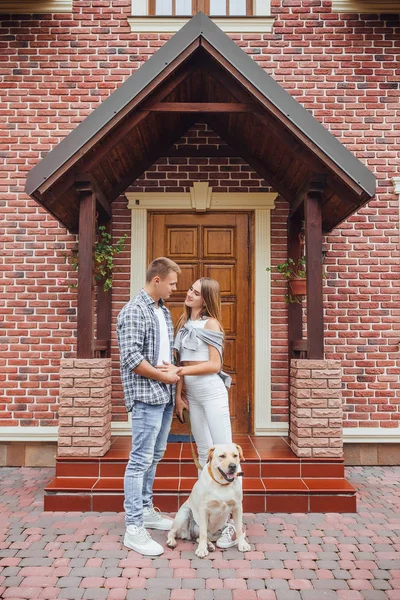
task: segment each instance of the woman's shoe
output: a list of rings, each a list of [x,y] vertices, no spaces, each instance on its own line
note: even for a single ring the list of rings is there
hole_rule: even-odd
[[[221,535],[216,542],[217,547],[223,549],[227,549],[237,545],[238,542],[236,536],[236,531],[234,525],[229,522],[222,531]]]

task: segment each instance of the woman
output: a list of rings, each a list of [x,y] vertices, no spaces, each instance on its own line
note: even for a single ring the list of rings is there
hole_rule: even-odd
[[[221,322],[221,305],[219,283],[215,280],[203,277],[196,281],[189,289],[185,301],[185,310],[178,323],[175,345],[182,368],[179,374],[181,377],[176,388],[176,412],[182,419],[182,412],[185,407],[190,411],[192,430],[199,454],[199,461],[202,466],[207,462],[208,449],[216,443],[232,443],[232,437],[227,389],[223,377],[228,378],[221,371],[222,362],[223,330]],[[182,394],[183,382],[186,389],[186,401]]]
[[[204,466],[207,461],[208,449],[215,444],[224,443],[232,443],[232,436],[227,388],[230,384],[231,378],[221,371],[224,333],[221,321],[221,303],[219,283],[214,279],[203,277],[193,283],[188,291],[185,301],[184,312],[178,323],[174,347],[178,351],[181,369],[179,373],[181,377],[176,388],[176,412],[183,421],[182,413],[185,407],[190,411],[191,428],[197,446],[200,464]],[[229,522],[216,544],[221,548],[229,548],[237,543],[234,526]],[[185,384],[185,398],[181,392]]]

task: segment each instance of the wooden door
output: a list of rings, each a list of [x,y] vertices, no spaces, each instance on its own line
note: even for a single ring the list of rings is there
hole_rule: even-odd
[[[232,376],[232,385],[229,392],[232,427],[235,433],[251,433],[252,363],[252,310],[250,233],[251,229],[251,213],[166,213],[154,212],[149,214],[148,235],[148,262],[159,256],[166,256],[178,263],[183,273],[179,277],[177,291],[167,303],[175,325],[182,311],[186,293],[191,284],[202,276],[214,278],[220,283],[221,291],[223,324],[225,332],[224,361],[223,369]],[[185,429],[174,419],[172,432],[185,433]]]

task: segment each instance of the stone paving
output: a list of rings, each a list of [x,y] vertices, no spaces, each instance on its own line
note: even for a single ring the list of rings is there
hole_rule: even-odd
[[[162,556],[154,559],[142,557],[121,545],[124,528],[123,513],[43,513],[43,487],[54,475],[53,469],[0,468],[0,598],[27,599],[43,599],[178,600],[400,600],[400,467],[354,467],[346,469],[348,479],[358,490],[358,514],[245,514],[245,520],[252,551],[244,554],[235,549],[214,552],[202,561],[194,555],[193,544],[181,541],[174,551],[167,549]],[[155,538],[164,544],[165,532],[155,532]]]

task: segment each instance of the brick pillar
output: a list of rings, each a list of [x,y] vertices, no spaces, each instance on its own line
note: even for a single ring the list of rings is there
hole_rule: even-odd
[[[293,452],[300,457],[343,457],[343,417],[341,393],[342,374],[340,361],[334,360],[312,360],[292,359],[291,363],[290,376],[290,442]]]
[[[111,430],[111,359],[75,359],[62,359],[60,373],[60,398],[59,417],[58,456],[103,456],[108,450],[110,446]]]

